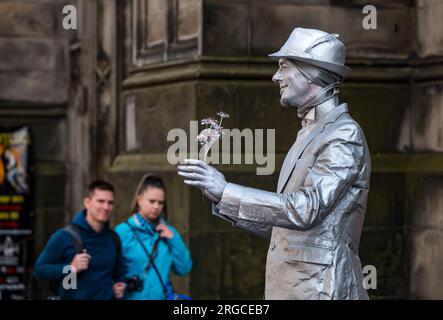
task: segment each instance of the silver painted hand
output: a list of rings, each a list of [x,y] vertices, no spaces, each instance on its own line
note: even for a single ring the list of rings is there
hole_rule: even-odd
[[[178,166],[178,174],[185,178],[184,183],[193,186],[200,188],[203,192],[206,197],[215,202],[220,202],[222,195],[227,183],[223,174],[219,171],[213,167],[200,160],[192,159],[185,159],[184,164]]]

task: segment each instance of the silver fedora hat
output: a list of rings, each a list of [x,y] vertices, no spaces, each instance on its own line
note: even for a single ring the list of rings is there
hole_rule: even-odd
[[[344,44],[338,39],[338,34],[333,34],[314,29],[300,28],[298,27],[294,29],[289,38],[279,51],[269,55],[272,59],[287,58],[302,61],[336,73],[344,78],[351,69],[344,65],[346,53]]]

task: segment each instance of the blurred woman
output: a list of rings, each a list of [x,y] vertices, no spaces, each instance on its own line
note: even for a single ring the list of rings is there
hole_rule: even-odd
[[[186,275],[191,271],[192,263],[189,251],[177,230],[166,222],[166,206],[165,199],[166,189],[163,182],[160,178],[147,174],[141,180],[135,193],[131,208],[131,215],[128,220],[118,225],[115,230],[121,238],[123,257],[123,262],[127,271],[127,285],[125,293],[125,299],[143,300],[161,300],[167,298],[170,271],[182,276]]]

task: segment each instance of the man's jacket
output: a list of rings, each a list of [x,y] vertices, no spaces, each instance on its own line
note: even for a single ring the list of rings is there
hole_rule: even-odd
[[[91,299],[106,300],[114,299],[113,288],[114,281],[115,282],[124,280],[124,271],[121,257],[121,253],[117,256],[117,248],[109,226],[107,223],[101,233],[97,233],[86,221],[86,212],[84,210],[77,213],[71,222],[76,226],[80,233],[84,248],[91,257],[88,269],[78,273],[76,276],[76,288],[72,287],[68,289],[63,288],[63,278],[72,274],[67,268],[63,274],[65,267],[70,265],[76,253],[75,243],[73,237],[64,229],[57,230],[51,237],[39,257],[34,267],[34,277],[39,280],[59,281],[58,292],[62,299],[70,299],[87,300]],[[72,281],[65,281],[72,285]]]
[[[358,254],[359,243],[364,219],[370,179],[370,155],[365,137],[360,127],[349,115],[347,105],[343,104],[328,110],[316,110],[317,114],[316,120],[306,135],[296,141],[289,152],[280,173],[277,192],[269,192],[228,183],[218,204],[213,206],[213,213],[230,220],[238,227],[266,237],[271,236],[267,259],[265,299],[368,299],[367,293],[363,287],[362,267]]]

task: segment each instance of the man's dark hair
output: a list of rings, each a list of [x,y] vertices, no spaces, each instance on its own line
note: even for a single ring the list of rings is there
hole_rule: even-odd
[[[86,196],[88,197],[92,197],[93,194],[96,189],[100,190],[109,191],[115,194],[115,190],[112,184],[109,182],[102,180],[94,180],[96,181],[92,181],[88,186],[86,192]]]

